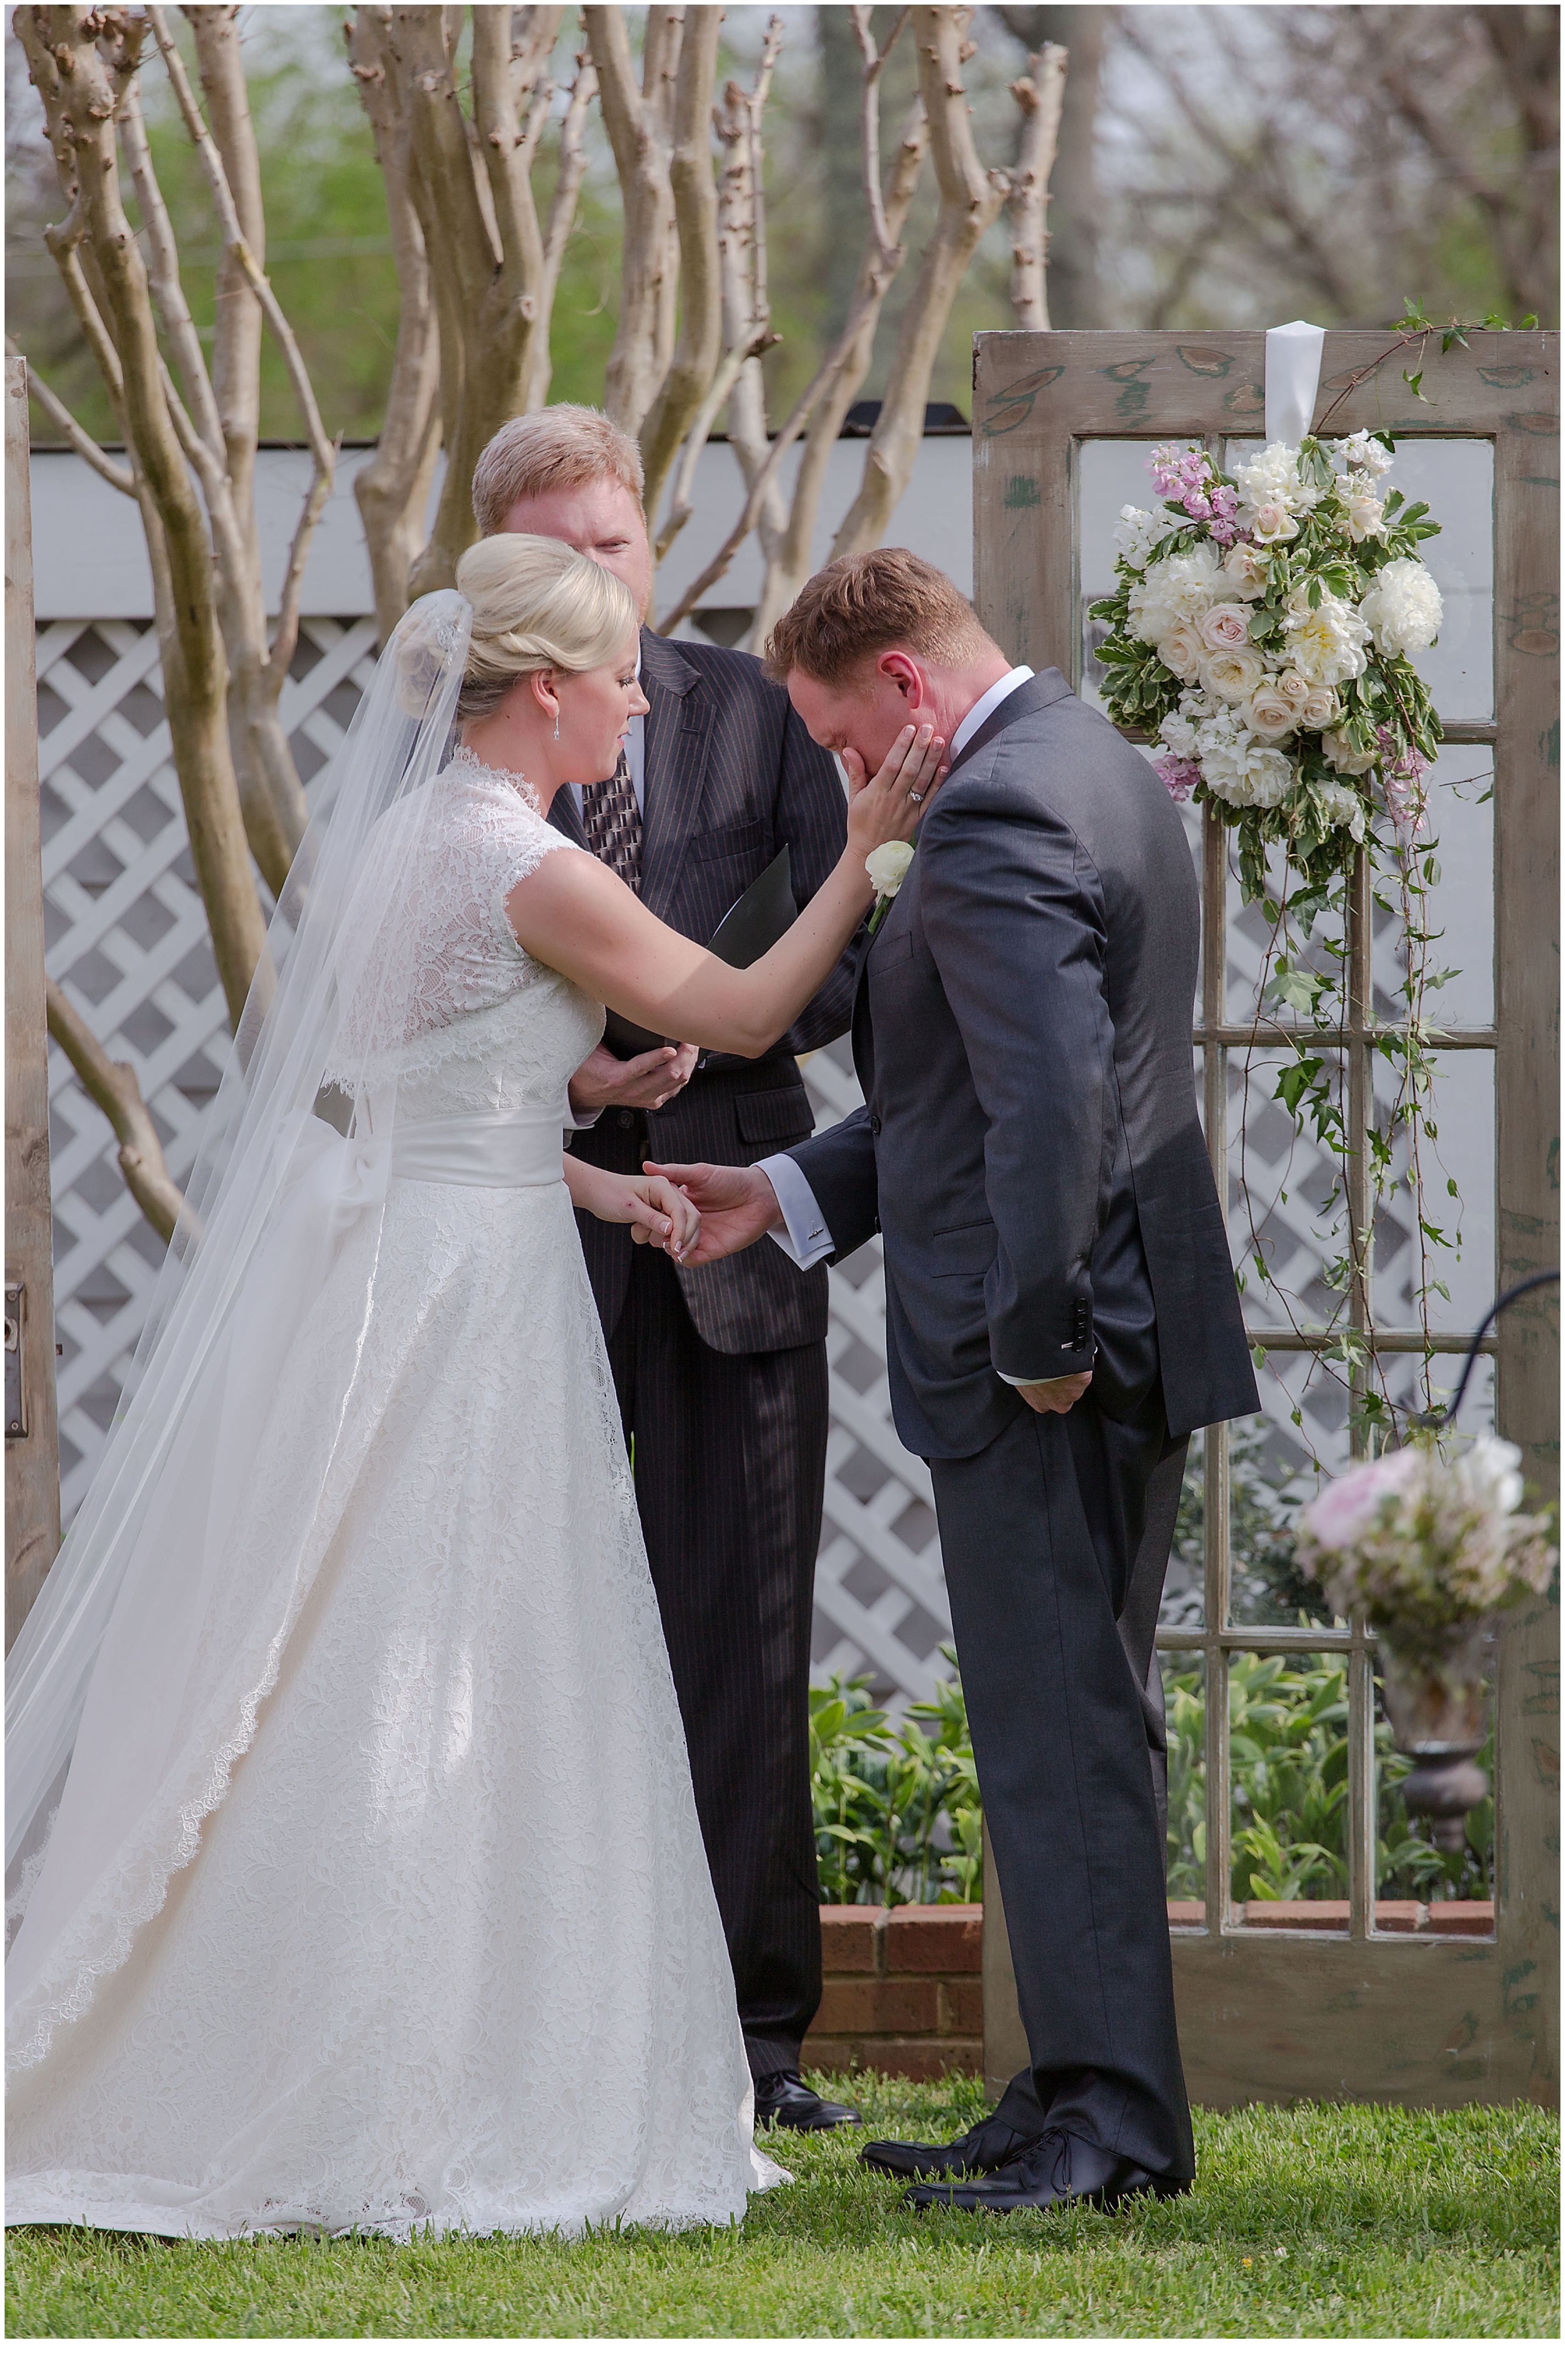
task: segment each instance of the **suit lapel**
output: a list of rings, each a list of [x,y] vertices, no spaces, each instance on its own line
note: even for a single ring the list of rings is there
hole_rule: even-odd
[[[676,643],[642,631],[642,683],[650,705],[645,726],[641,900],[656,916],[668,917],[676,892],[686,844],[699,822],[705,788],[707,759],[715,715],[697,673],[682,656]]]
[[[557,789],[549,809],[547,822],[580,848],[588,848],[576,798],[567,782]]]

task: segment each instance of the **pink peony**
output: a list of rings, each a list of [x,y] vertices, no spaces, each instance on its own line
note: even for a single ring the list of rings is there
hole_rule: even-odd
[[[1382,1502],[1389,1497],[1400,1498],[1405,1487],[1420,1475],[1425,1459],[1415,1449],[1402,1449],[1372,1463],[1353,1464],[1345,1475],[1330,1483],[1301,1517],[1310,1536],[1321,1546],[1340,1550],[1351,1545],[1375,1517]]]

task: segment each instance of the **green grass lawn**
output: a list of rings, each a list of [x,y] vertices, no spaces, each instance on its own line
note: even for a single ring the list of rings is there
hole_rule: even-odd
[[[920,2218],[903,2207],[896,2189],[857,2168],[852,2138],[786,2141],[794,2183],[755,2202],[743,2228],[718,2234],[598,2236],[583,2242],[471,2240],[401,2247],[376,2240],[279,2240],[202,2246],[67,2229],[19,2228],[7,2234],[7,2330],[10,2337],[790,2337],[1256,2336],[1547,2337],[1558,2333],[1558,2119],[1535,2107],[1435,2114],[1355,2106],[1195,2115],[1200,2179],[1191,2197],[1115,2212],[974,2218],[944,2211]],[[976,2082],[925,2088],[864,2076],[855,2094],[872,2132],[946,2138],[982,2107]]]

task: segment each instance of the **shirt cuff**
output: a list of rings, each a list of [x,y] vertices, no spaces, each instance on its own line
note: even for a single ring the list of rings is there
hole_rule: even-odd
[[[834,1252],[835,1242],[804,1172],[784,1151],[758,1161],[770,1182],[782,1214],[782,1225],[770,1228],[768,1234],[802,1270],[807,1270]]]
[[[585,1131],[593,1127],[606,1111],[601,1107],[588,1111],[578,1111],[574,1104],[570,1102],[570,1130]]]

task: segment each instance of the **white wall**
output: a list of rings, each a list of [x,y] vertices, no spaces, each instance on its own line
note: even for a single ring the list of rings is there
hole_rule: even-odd
[[[147,619],[152,613],[152,585],[138,508],[72,453],[39,451],[31,458],[36,614],[41,619]],[[892,520],[885,542],[910,545],[946,570],[965,593],[972,594],[971,440],[949,433],[926,438],[908,490]],[[335,486],[315,535],[305,574],[302,608],[306,614],[352,617],[373,610],[370,575],[352,481],[370,452],[353,448],[342,455]],[[706,447],[698,465],[694,515],[660,571],[659,596],[672,603],[718,551],[743,507],[744,491],[738,463],[726,443]],[[309,478],[309,458],[301,451],[271,448],[258,455],[256,482],[268,601],[279,594],[289,545]],[[830,461],[812,562],[819,566],[857,491],[869,442],[858,438],[839,440]],[[763,574],[759,548],[752,536],[724,576],[702,599],[704,607],[752,607],[758,599]],[[797,448],[782,466],[782,487],[790,492],[797,471]]]

